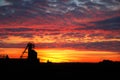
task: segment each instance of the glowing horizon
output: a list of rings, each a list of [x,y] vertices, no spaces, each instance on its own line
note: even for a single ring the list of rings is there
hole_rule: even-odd
[[[100,51],[86,51],[82,50],[84,51],[69,49],[34,49],[37,51],[38,55],[38,59],[40,59],[40,62],[46,63],[49,59],[49,61],[55,63],[70,62],[91,62],[89,63],[94,62],[100,62],[104,60],[119,61],[120,61],[120,54],[117,52]],[[9,58],[18,58],[19,60],[21,53],[22,55],[22,53],[24,49],[25,48],[4,48],[3,50],[2,48],[0,49],[4,51],[1,53],[4,54],[5,54],[9,56]],[[27,53],[25,53],[23,58],[27,58]],[[4,50],[5,49],[5,52]],[[7,54],[8,53],[10,54]]]

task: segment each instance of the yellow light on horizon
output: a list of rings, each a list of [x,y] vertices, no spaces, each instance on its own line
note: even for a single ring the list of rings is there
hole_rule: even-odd
[[[35,49],[38,54],[38,58],[40,59],[40,62],[46,62],[48,61],[56,63],[65,62],[99,62],[103,60],[109,60],[116,61],[120,61],[120,54],[117,52],[101,51],[84,51],[80,50],[66,49]],[[0,47],[1,51],[0,53],[3,54],[8,54],[10,58],[20,58],[20,56],[22,53],[24,49],[25,48],[1,48]],[[27,57],[27,53],[26,53],[23,55]]]
[[[103,60],[106,59],[114,61],[120,61],[119,58],[120,60],[120,54],[119,54],[116,52],[102,51],[83,51],[77,50],[63,49],[39,49],[37,50],[39,54],[38,55],[39,58],[41,58],[41,62],[47,62],[49,59],[49,61],[58,63],[61,62],[98,62]]]

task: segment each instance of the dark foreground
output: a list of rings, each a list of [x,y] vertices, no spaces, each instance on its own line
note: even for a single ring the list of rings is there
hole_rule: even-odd
[[[14,79],[19,80],[17,79],[22,79],[24,80],[24,78],[31,79],[32,77],[32,80],[35,79],[33,80],[39,79],[37,80],[41,79],[43,80],[48,79],[46,80],[51,79],[49,80],[53,79],[57,79],[56,80],[65,78],[69,79],[74,78],[74,80],[81,80],[79,79],[83,80],[87,79],[87,80],[91,79],[92,80],[92,79],[99,80],[109,79],[116,80],[120,80],[120,62],[114,62],[104,61],[106,62],[94,63],[39,63],[31,64],[29,63],[25,64],[27,63],[22,64],[18,62],[14,63],[0,64],[0,70],[1,76],[5,76],[5,77],[4,78],[8,78],[6,76],[10,76],[9,78]]]

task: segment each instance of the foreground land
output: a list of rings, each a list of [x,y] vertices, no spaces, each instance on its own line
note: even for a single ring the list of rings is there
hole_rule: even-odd
[[[25,64],[17,62],[13,63],[5,64],[1,63],[0,70],[1,68],[0,73],[3,75],[12,75],[12,77],[14,76],[18,76],[19,78],[23,78],[23,76],[29,78],[33,77],[34,74],[34,78],[56,78],[54,77],[61,78],[65,77],[72,78],[93,78],[97,77],[102,78],[100,79],[107,77],[105,78],[109,78],[111,77],[115,78],[120,79],[119,75],[120,73],[120,62],[114,62],[106,61],[102,61],[104,62],[96,63],[34,63],[36,64],[24,63]],[[113,79],[115,80],[117,79]]]

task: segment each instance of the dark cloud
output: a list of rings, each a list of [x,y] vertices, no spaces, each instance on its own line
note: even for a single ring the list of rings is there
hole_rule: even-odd
[[[119,10],[119,6],[120,4],[117,0],[111,1],[106,1],[98,0],[100,1],[96,0],[98,1],[92,0],[94,1],[88,0],[84,1],[76,0],[70,0],[66,1],[62,0],[57,0],[53,1],[49,0],[7,0],[5,1],[9,2],[13,4],[11,6],[7,6],[8,9],[9,7],[9,10],[4,11],[3,12],[3,13],[7,13],[9,11],[9,12],[14,10],[14,14],[15,13],[19,11],[20,15],[21,13],[25,13],[27,9],[28,10],[31,12],[33,11],[34,16],[36,13],[36,15],[38,14],[40,15],[44,13],[63,14],[68,12],[75,11],[75,10],[79,12],[80,10],[81,12],[85,11],[84,13],[90,9],[92,11],[97,10],[95,9],[102,10],[107,9],[112,10],[114,9]],[[2,7],[5,8],[6,8],[6,7]],[[111,7],[112,6],[114,7]],[[41,12],[43,13],[40,13]]]
[[[58,32],[53,32],[51,33],[45,33],[45,35],[54,35],[52,36],[57,35],[62,34]]]
[[[44,29],[41,29],[37,28],[39,29],[35,28],[36,29],[32,28],[0,28],[0,37],[1,39],[8,38],[10,36],[19,36],[25,38],[31,38],[35,35],[42,35],[40,36],[49,35],[59,35],[60,34],[60,30],[58,29],[46,29],[42,28]],[[37,34],[34,33],[38,32],[37,33]]]
[[[120,39],[120,36],[118,35],[113,35],[112,33],[110,34],[96,33],[92,34],[89,34],[88,38],[89,37],[93,37],[91,38],[98,37],[105,36],[103,37],[107,40],[108,39]]]
[[[39,48],[68,48],[82,50],[91,50],[95,51],[93,50],[97,51],[95,50],[100,51],[113,51],[120,52],[120,42],[118,41],[114,42],[116,41],[110,41],[106,42],[101,42],[87,43],[63,43],[65,44],[61,43],[63,44],[59,43],[54,44],[56,43],[36,43],[36,47]],[[10,43],[0,43],[0,47],[5,48],[3,47],[7,48],[5,47],[10,48],[22,48],[27,44],[25,43],[12,44]],[[11,46],[12,45],[14,46]]]
[[[0,33],[0,38],[1,40],[7,38],[8,36],[8,34],[6,33]]]
[[[117,42],[113,41],[108,42],[110,41],[106,42],[100,42],[86,43],[74,43],[64,44],[60,46],[63,48],[71,48],[81,50],[92,50],[105,51],[118,51],[119,53],[120,49],[119,51],[120,46],[119,48],[120,44],[119,40],[118,42],[116,41]]]
[[[70,33],[66,33],[61,36],[63,38],[68,37],[66,36],[71,37],[82,38],[86,35],[85,34],[74,32],[68,32]]]
[[[0,31],[4,30],[2,31],[9,32],[22,32],[29,31],[33,31],[33,28],[4,28],[0,30]]]
[[[110,30],[120,30],[120,17],[114,17],[116,18],[112,18],[102,21],[95,22],[96,26],[97,27],[93,27],[93,29],[97,29]],[[92,27],[91,26],[91,28],[92,28]]]
[[[84,24],[79,24],[79,26],[85,26],[81,28],[81,27],[74,28],[74,30],[120,30],[120,17],[114,17],[112,18],[106,19],[101,21],[91,22],[87,24],[86,23]],[[90,26],[91,25],[93,26]]]
[[[26,47],[26,43],[16,43],[18,44],[6,43],[2,42],[1,44],[0,42],[0,48],[24,48],[25,45]],[[11,47],[11,45],[12,45],[12,46]]]
[[[34,29],[32,28],[0,28],[0,38],[5,39],[3,38],[8,38],[10,36],[17,36],[29,38],[32,38],[34,34],[33,30],[34,32]]]
[[[61,31],[58,29],[51,29],[53,28],[49,29],[43,29],[45,28],[41,29],[36,29],[36,31],[41,31],[45,32],[44,31],[50,32]]]
[[[20,33],[13,36],[20,36],[24,38],[33,38],[34,34],[35,33]]]
[[[25,38],[33,38],[34,34],[35,33],[25,33],[27,32],[19,33],[11,33],[5,32],[7,33],[1,33],[0,31],[0,39],[3,40],[11,36],[17,36]]]
[[[84,1],[82,0],[57,0],[53,1],[49,0],[6,0],[8,2],[12,4],[12,5],[1,6],[0,9],[0,24],[5,25],[5,24],[12,25],[29,25],[34,24],[38,25],[45,24],[54,24],[58,26],[59,25],[61,26],[66,25],[68,26],[70,22],[77,22],[73,20],[76,19],[77,19],[94,18],[94,15],[102,17],[101,15],[111,15],[113,13],[115,14],[114,10],[112,9],[116,9],[115,11],[119,11],[119,4],[120,4],[117,0],[113,1],[114,0],[110,1],[94,0],[93,1],[89,0]],[[71,23],[74,25],[77,25],[73,23]],[[101,12],[102,9],[102,14]],[[111,11],[106,11],[109,10]],[[97,11],[99,12],[96,12]],[[71,15],[68,15],[69,14]],[[69,21],[70,20],[72,21]]]
[[[120,22],[120,17],[115,17],[102,21],[94,22],[98,24],[102,24],[105,23],[103,24],[115,23],[113,24],[118,23]]]

